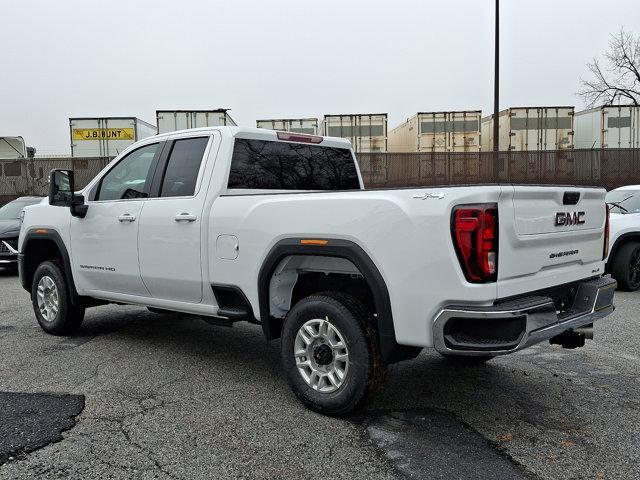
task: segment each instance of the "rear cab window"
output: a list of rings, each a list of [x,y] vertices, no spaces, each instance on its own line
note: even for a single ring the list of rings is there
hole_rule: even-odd
[[[277,141],[236,138],[234,146],[227,189],[280,190],[311,191],[352,190],[360,190],[360,184],[356,165],[350,149]]]

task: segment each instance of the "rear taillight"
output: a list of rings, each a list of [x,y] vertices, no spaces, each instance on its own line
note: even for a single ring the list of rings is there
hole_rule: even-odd
[[[452,214],[452,237],[457,255],[466,278],[469,282],[476,283],[494,282],[497,278],[498,260],[498,212],[497,203],[485,204],[463,205],[454,208]]]
[[[609,248],[610,226],[610,210],[609,205],[605,204],[606,214],[606,219],[605,223],[604,236],[603,255],[602,260],[606,260],[608,253]]]

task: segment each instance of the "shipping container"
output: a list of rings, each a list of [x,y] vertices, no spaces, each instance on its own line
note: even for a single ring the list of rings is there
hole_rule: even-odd
[[[387,152],[387,113],[381,114],[355,114],[333,115],[325,115],[321,125],[320,130],[324,136],[340,137],[350,140],[355,152]]]
[[[420,112],[393,129],[388,133],[388,151],[393,152],[476,152],[480,150],[480,133],[481,111],[453,111],[449,112]]]
[[[72,157],[114,157],[137,141],[156,134],[156,127],[135,117],[96,117],[88,118],[70,118],[69,121]]]
[[[228,113],[229,109],[216,109],[212,110],[156,110],[157,130],[159,134],[181,130],[196,128],[215,126],[228,126],[226,125],[236,126],[235,122]]]
[[[574,147],[573,130],[574,107],[564,106],[550,107],[513,107],[499,112],[499,151],[536,151],[569,149]],[[491,151],[493,147],[493,114],[482,119],[481,134],[482,151]]]
[[[11,159],[28,158],[27,149],[24,140],[21,136],[2,136],[0,139],[0,159]]]
[[[575,131],[574,139],[576,148],[586,149],[599,148],[640,148],[640,106],[603,106],[575,113],[574,127]]]
[[[308,134],[317,135],[318,133],[318,118],[301,118],[299,119],[273,119],[257,120],[256,123],[258,128],[264,128],[266,129]]]

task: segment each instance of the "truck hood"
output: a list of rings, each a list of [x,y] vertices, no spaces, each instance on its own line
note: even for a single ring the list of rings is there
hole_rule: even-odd
[[[20,230],[20,221],[17,219],[12,219],[8,220],[0,220],[0,236],[3,236],[11,232]]]

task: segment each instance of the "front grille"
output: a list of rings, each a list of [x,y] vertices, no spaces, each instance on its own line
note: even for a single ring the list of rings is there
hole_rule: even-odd
[[[4,241],[0,241],[0,254],[6,254],[10,253],[10,251],[5,244]]]

